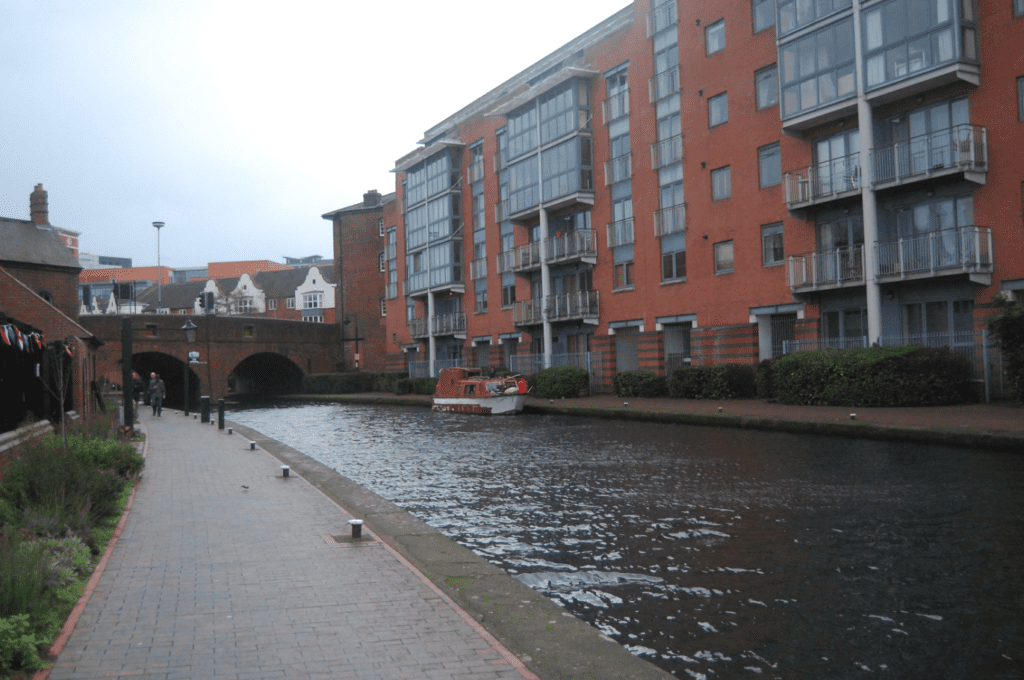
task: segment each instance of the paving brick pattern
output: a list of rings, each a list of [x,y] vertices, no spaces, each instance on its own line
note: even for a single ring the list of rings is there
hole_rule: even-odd
[[[440,679],[523,679],[507,652],[491,642],[418,574],[376,540],[345,546],[330,537],[350,535],[350,516],[297,475],[282,479],[280,462],[262,450],[250,451],[245,439],[166,410],[162,419],[141,413],[149,437],[146,469],[120,540],[69,641],[54,664],[50,680],[123,677],[166,680],[206,678],[258,680],[274,678]]]

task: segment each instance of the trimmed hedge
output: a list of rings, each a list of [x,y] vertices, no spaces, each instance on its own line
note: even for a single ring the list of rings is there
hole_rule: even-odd
[[[309,394],[348,394],[374,391],[376,373],[354,372],[352,373],[338,373],[310,375],[303,378],[302,387],[302,392]]]
[[[653,372],[645,371],[632,371],[615,374],[613,381],[614,394],[619,397],[631,397],[652,398],[667,397],[669,392],[666,378]]]
[[[669,394],[672,398],[693,399],[740,399],[753,397],[756,393],[754,367],[746,365],[725,364],[709,366],[681,366],[674,371],[668,384]]]
[[[971,365],[967,359],[944,348],[912,347],[878,347],[865,349],[833,350],[795,353],[778,358],[773,365],[774,388],[778,400],[785,404],[852,406],[891,406],[898,407],[944,405],[972,401],[970,387]]]
[[[589,390],[589,374],[585,369],[571,366],[562,366],[545,369],[536,375],[536,396],[549,399],[578,397],[582,390]]]
[[[999,343],[1001,350],[1009,395],[1020,403],[1024,403],[1024,307],[1018,306],[1007,307],[1003,313],[992,320],[988,326]]]

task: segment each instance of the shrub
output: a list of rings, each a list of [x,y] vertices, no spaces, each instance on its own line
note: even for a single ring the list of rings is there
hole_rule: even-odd
[[[971,367],[967,359],[944,348],[912,347],[881,347],[877,348],[794,353],[780,358],[774,364],[775,383],[779,401],[788,404],[863,406],[896,406],[900,407],[954,404],[969,400]]]
[[[23,614],[5,618],[0,616],[0,674],[4,675],[15,670],[34,670],[44,667],[38,652],[39,644],[31,631],[28,615]]]
[[[664,397],[668,395],[668,386],[665,378],[653,372],[641,371],[630,371],[616,374],[613,380],[613,387],[615,395],[621,397],[636,397],[653,398]]]
[[[1009,394],[1020,403],[1024,403],[1024,307],[1018,305],[1006,308],[1004,312],[990,321],[989,328],[1000,345]]]
[[[370,392],[374,390],[375,374],[359,372],[357,373],[339,373],[310,375],[303,378],[301,391],[308,394],[344,394]]]
[[[418,395],[428,395],[432,396],[435,394],[438,380],[437,378],[416,378],[410,380],[411,393]]]
[[[774,400],[776,397],[776,391],[774,381],[774,360],[770,359],[759,362],[755,371],[755,394],[757,398],[768,400]]]
[[[581,391],[589,389],[589,375],[586,369],[570,366],[547,368],[536,375],[536,396],[549,399],[578,397]]]
[[[44,604],[46,589],[45,569],[47,560],[46,556],[37,551],[24,549],[31,546],[26,543],[20,532],[15,532],[0,539],[0,617],[9,617],[22,614],[32,614],[38,611]]]
[[[728,364],[709,366],[681,366],[674,371],[669,382],[669,394],[674,398],[697,399],[734,399],[749,398],[755,395],[755,385],[754,370],[751,366]]]
[[[68,451],[86,465],[103,470],[110,470],[123,477],[134,475],[141,470],[144,465],[144,460],[135,446],[110,438],[87,438],[77,435],[72,435],[67,438]],[[51,448],[55,448],[61,445],[61,439],[54,434],[44,439],[45,444]]]

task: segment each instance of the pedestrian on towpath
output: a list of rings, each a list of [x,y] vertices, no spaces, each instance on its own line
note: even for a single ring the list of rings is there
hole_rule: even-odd
[[[166,388],[164,382],[159,375],[153,372],[149,384],[150,400],[154,416],[160,417],[162,414],[162,402],[166,392]]]

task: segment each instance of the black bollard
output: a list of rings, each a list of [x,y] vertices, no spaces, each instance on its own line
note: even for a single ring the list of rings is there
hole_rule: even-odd
[[[221,397],[218,401],[218,429],[223,430],[225,429],[225,399]]]
[[[211,422],[211,413],[210,396],[201,396],[201,422],[205,424]]]
[[[357,539],[361,537],[361,532],[363,521],[356,519],[348,521],[351,526],[351,533],[353,539]]]

